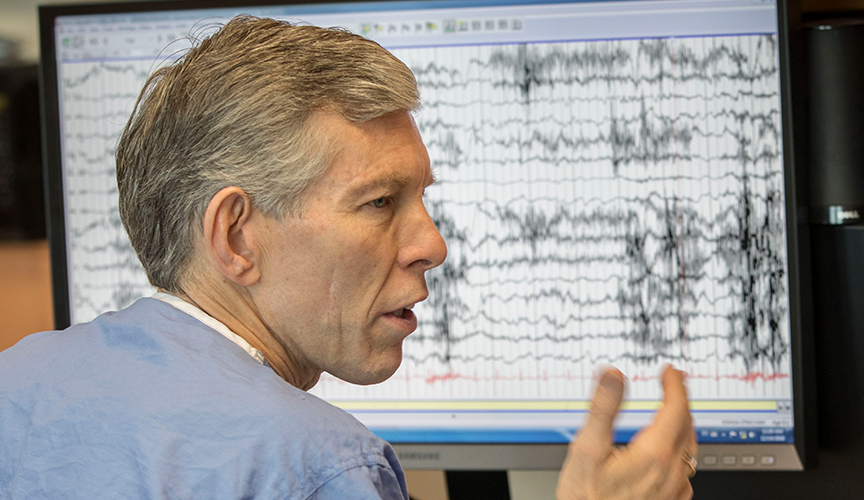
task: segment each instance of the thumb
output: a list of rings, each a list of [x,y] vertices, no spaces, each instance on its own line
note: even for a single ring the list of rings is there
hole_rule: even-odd
[[[613,424],[623,398],[624,386],[624,375],[616,369],[610,368],[603,373],[596,389],[592,402],[588,419],[579,437],[591,440],[597,444],[611,444],[613,436]]]

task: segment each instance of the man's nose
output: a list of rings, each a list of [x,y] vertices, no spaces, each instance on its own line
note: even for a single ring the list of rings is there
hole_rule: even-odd
[[[444,262],[447,254],[447,247],[433,220],[424,206],[421,203],[411,216],[410,229],[404,232],[405,240],[402,247],[402,255],[400,259],[404,268],[413,268],[423,272],[438,266]]]

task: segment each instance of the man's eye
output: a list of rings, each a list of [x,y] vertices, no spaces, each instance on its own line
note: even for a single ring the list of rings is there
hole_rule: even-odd
[[[388,201],[386,197],[382,197],[371,201],[370,204],[375,208],[382,208],[386,205]]]

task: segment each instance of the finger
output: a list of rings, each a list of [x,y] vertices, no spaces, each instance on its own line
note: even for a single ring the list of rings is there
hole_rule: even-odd
[[[695,448],[695,440],[684,381],[682,373],[668,366],[664,371],[662,379],[664,390],[663,406],[657,414],[652,424],[641,431],[631,442],[629,447],[633,454],[634,460],[638,462],[646,461],[665,470],[678,470],[686,466],[682,459],[685,453],[685,448],[691,447]]]
[[[595,443],[607,443],[611,446],[613,434],[613,423],[623,398],[624,386],[624,375],[616,369],[612,368],[606,370],[602,375],[596,389],[592,402],[588,419],[579,436],[580,439],[588,439]]]
[[[695,431],[692,422],[692,415],[689,420],[689,425],[687,429],[687,434],[684,440],[684,454],[694,457],[698,457],[698,443]],[[686,383],[686,375],[682,373],[684,383]],[[685,397],[686,395],[686,384],[685,386]],[[689,412],[689,402],[688,404],[688,414]]]
[[[690,416],[687,435],[685,439],[684,452],[695,458],[698,457],[698,441],[693,423],[692,414],[690,414],[689,401],[687,402],[687,412]],[[684,375],[685,389],[685,397],[686,395],[686,382],[687,378],[685,373]]]
[[[695,440],[692,424],[686,387],[684,383],[684,374],[670,366],[666,366],[662,376],[662,382],[664,394],[663,401],[663,406],[658,413],[652,426],[651,431],[663,434],[672,441],[673,449],[681,449]]]
[[[664,394],[664,406],[671,405],[676,405],[676,407],[681,408],[689,414],[687,389],[686,389],[684,372],[678,370],[667,364],[662,375],[662,382]]]
[[[698,457],[698,443],[696,435],[695,430],[692,424],[692,418],[691,416],[690,432],[685,446],[685,450],[689,452],[693,457]]]

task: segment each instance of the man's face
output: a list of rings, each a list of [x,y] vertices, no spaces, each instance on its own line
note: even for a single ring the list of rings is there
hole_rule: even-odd
[[[402,341],[417,328],[417,320],[410,308],[428,296],[424,272],[443,263],[447,248],[423,205],[422,194],[432,180],[428,155],[412,118],[407,112],[396,112],[362,124],[354,124],[334,115],[316,115],[317,125],[340,149],[328,171],[305,192],[302,217],[268,223],[270,234],[265,237],[263,273],[254,297],[263,321],[288,350],[293,370],[316,378],[322,370],[349,382],[361,384],[379,383],[393,374],[402,361]]]

